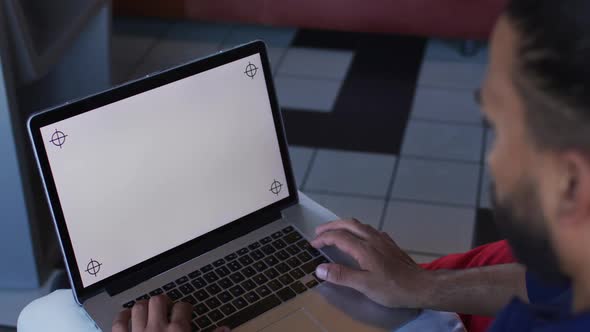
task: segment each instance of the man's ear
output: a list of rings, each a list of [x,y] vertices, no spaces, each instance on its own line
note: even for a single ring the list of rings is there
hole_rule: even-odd
[[[563,164],[561,182],[559,186],[560,198],[558,213],[562,221],[570,224],[584,222],[590,222],[590,159],[579,152],[568,152],[563,154]]]

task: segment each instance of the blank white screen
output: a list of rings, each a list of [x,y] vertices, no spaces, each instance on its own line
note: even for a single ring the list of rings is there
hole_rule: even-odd
[[[84,287],[92,284],[287,197],[289,193],[260,56],[257,54],[42,128],[42,135]],[[102,263],[97,276],[85,271],[91,259]],[[57,129],[67,135],[62,146],[56,146],[52,140]],[[250,63],[259,68],[254,79],[245,75],[245,69]],[[283,184],[279,195],[269,191],[274,180]]]

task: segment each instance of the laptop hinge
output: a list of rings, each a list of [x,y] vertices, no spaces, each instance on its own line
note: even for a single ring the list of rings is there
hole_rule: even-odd
[[[233,227],[223,232],[223,234],[211,239],[211,237],[198,240],[188,244],[178,250],[174,250],[161,259],[159,259],[148,266],[138,271],[135,271],[124,277],[118,279],[110,283],[104,290],[112,297],[134,287],[141,283],[176,267],[197,257],[260,228],[266,225],[282,218],[282,212],[278,210],[266,213],[256,218],[256,222],[243,222],[237,227]]]

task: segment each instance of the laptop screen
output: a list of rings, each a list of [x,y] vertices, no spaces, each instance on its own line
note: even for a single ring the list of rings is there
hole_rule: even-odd
[[[41,133],[83,285],[88,286],[290,196],[260,54],[247,57],[41,128]]]

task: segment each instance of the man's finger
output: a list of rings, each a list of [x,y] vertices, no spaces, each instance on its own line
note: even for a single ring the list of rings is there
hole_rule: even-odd
[[[356,270],[339,264],[329,263],[331,264],[321,264],[316,269],[316,276],[321,279],[335,284],[355,289],[358,291],[363,292],[367,289],[368,283],[368,272]]]
[[[183,327],[185,329],[190,329],[190,324],[192,316],[192,307],[190,304],[183,302],[178,302],[173,306],[171,314],[170,323],[176,325]]]
[[[122,311],[117,315],[117,316],[113,322],[112,331],[113,332],[129,332],[129,321],[131,317],[131,310],[127,309]]]
[[[134,331],[140,331],[144,330],[147,325],[148,311],[148,305],[147,301],[143,300],[136,303],[133,307],[131,311],[131,315],[132,329]]]
[[[347,230],[335,230],[333,231],[324,232],[310,242],[311,245],[316,248],[321,248],[325,246],[335,246],[340,250],[346,253],[356,260],[362,267],[363,258],[367,257],[367,246],[365,241],[355,236]]]
[[[316,228],[316,235],[320,235],[325,232],[329,231],[338,230],[346,230],[359,237],[363,239],[368,240],[372,237],[378,235],[378,232],[370,226],[362,223],[356,219],[352,219],[348,220],[339,220],[331,222],[321,225]]]
[[[148,309],[148,320],[147,325],[156,328],[166,326],[168,322],[169,303],[170,301],[168,297],[163,295],[159,295],[161,296],[152,297],[149,302]]]

